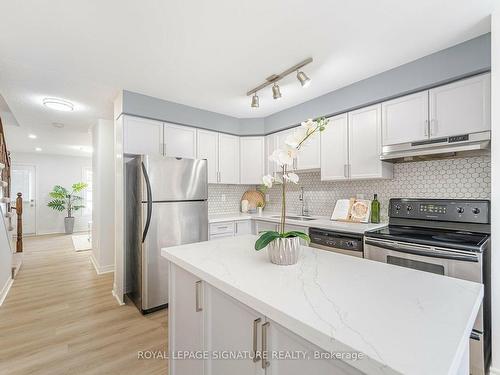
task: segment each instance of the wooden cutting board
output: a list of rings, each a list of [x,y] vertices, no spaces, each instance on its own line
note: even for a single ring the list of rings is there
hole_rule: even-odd
[[[265,197],[263,193],[259,191],[254,190],[250,190],[245,192],[242,197],[241,200],[247,200],[249,203],[249,209],[254,209],[256,208],[258,203],[262,203],[262,207],[265,207]]]

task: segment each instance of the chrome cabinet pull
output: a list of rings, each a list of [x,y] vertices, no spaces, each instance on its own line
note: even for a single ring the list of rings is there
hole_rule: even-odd
[[[258,362],[261,358],[261,356],[259,352],[258,354],[257,347],[257,342],[258,336],[257,338],[258,332],[257,333],[258,327],[259,323],[260,325],[261,319],[262,318],[258,318],[253,321],[253,352],[254,356],[253,357],[253,361],[254,363]]]
[[[348,178],[348,164],[344,164],[344,177],[347,178]]]
[[[430,126],[429,121],[427,118],[424,122],[424,136],[427,137],[429,136],[429,128]]]
[[[202,281],[200,280],[195,282],[195,308],[196,312],[198,312],[202,311],[202,309],[200,301],[200,290]]]
[[[438,127],[437,125],[438,121],[436,119],[432,119],[430,122],[430,135],[432,136],[437,134]]]
[[[267,328],[270,324],[271,323],[267,322],[262,325],[262,339],[261,350],[262,348],[261,357],[262,369],[266,369],[270,364],[268,360],[267,362]]]

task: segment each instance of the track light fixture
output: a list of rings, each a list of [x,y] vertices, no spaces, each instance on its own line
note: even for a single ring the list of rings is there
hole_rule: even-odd
[[[259,106],[259,98],[255,92],[254,95],[252,97],[251,107],[254,108],[258,108]]]
[[[297,70],[297,78],[302,86],[303,87],[307,87],[310,83],[310,78],[302,71]]]
[[[247,96],[253,95],[251,102],[251,108],[259,108],[259,98],[256,93],[267,86],[272,85],[272,91],[274,99],[279,99],[282,97],[279,86],[277,82],[292,73],[297,72],[296,76],[300,83],[302,87],[306,87],[310,83],[311,79],[302,71],[300,69],[314,60],[311,57],[301,62],[286,70],[279,74],[274,74],[266,78],[265,82],[247,92]]]
[[[273,99],[278,100],[276,99],[280,99],[282,96],[280,91],[280,87],[276,84],[276,81],[272,87]]]

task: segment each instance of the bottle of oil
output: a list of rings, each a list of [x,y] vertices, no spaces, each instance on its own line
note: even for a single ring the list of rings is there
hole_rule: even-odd
[[[374,197],[371,203],[371,222],[374,223],[380,223],[380,203],[377,198],[377,194],[374,194]]]

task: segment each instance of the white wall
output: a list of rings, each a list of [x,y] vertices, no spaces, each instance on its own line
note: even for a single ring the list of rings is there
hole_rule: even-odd
[[[492,94],[492,111],[491,115],[492,125],[492,135],[491,176],[492,180],[491,187],[491,203],[492,209],[491,218],[492,244],[491,248],[492,288],[492,355],[491,374],[500,374],[500,254],[499,250],[500,236],[500,6],[497,6],[492,16],[491,23],[491,31],[492,37],[491,41],[492,73],[492,80],[491,84]]]
[[[5,297],[6,296],[12,282],[11,276],[12,254],[11,241],[11,237],[7,231],[6,222],[0,217],[0,305],[2,304]],[[2,206],[6,207],[2,204],[0,207],[0,215],[4,216],[5,212],[3,210]]]
[[[36,166],[36,203],[37,201],[36,214],[37,234],[64,233],[64,222],[65,212],[58,212],[46,206],[50,199],[49,193],[55,185],[61,185],[69,189],[73,183],[82,181],[83,177],[83,169],[92,167],[92,158],[57,155],[52,155],[40,153],[30,153],[12,152],[12,164],[27,164]],[[88,228],[88,223],[91,219],[91,215],[83,215],[81,210],[74,213],[75,219],[75,231],[86,231]]]
[[[113,121],[103,120],[99,120],[92,130],[93,148],[94,152],[93,157],[93,203],[92,220],[93,224],[92,233],[93,240],[92,259],[98,273],[109,272],[114,270],[114,264],[115,260],[114,253],[114,206],[115,202],[114,173],[114,126]]]

